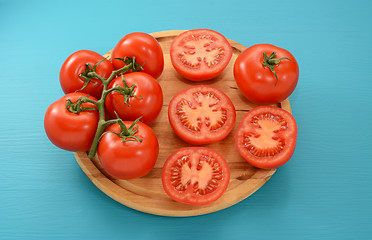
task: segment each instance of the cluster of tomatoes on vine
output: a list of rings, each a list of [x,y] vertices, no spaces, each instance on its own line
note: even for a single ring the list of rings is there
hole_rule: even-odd
[[[45,115],[44,124],[47,135],[53,144],[65,150],[89,152],[88,157],[92,158],[97,155],[105,171],[112,176],[119,179],[129,179],[141,177],[149,173],[154,166],[159,152],[159,144],[151,125],[160,113],[163,105],[163,93],[157,79],[162,74],[164,67],[164,56],[160,44],[149,34],[136,32],[124,36],[116,45],[111,54],[111,59],[107,59],[94,51],[86,50],[77,51],[68,57],[63,64],[60,73],[61,88],[67,94],[49,106]],[[176,135],[186,142],[198,146],[180,149],[170,155],[163,166],[162,179],[164,190],[172,199],[188,204],[201,205],[211,203],[223,195],[229,183],[230,171],[227,162],[221,154],[209,148],[199,146],[217,142],[225,138],[233,128],[236,118],[235,108],[229,97],[221,90],[206,84],[199,84],[177,93],[169,103],[168,112],[169,122]],[[298,79],[298,65],[292,54],[285,50],[268,44],[258,44],[248,48],[238,56],[234,64],[234,76],[238,87],[245,97],[252,102],[265,105],[250,110],[240,124],[235,136],[235,144],[242,157],[251,165],[262,168],[276,168],[284,164],[291,158],[296,144],[297,128],[293,116],[280,108],[267,105],[280,102],[287,98],[295,89]],[[174,69],[187,80],[200,82],[215,78],[226,68],[232,56],[232,48],[228,40],[220,33],[207,29],[196,29],[183,32],[173,40],[170,49],[170,56]]]

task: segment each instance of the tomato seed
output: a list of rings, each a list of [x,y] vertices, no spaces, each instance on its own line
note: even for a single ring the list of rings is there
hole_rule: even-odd
[[[200,132],[203,124],[207,127],[212,130],[216,130],[224,126],[224,125],[227,120],[227,110],[221,107],[217,107],[220,103],[220,99],[211,92],[198,92],[193,94],[193,102],[183,99],[178,103],[176,108],[178,117],[183,125],[190,130],[194,132]],[[191,112],[194,110],[199,112],[203,115],[204,119],[199,115],[199,116]],[[216,119],[216,122],[211,122],[210,119]],[[209,107],[205,108],[203,104]],[[211,118],[212,115],[215,115],[215,117]]]

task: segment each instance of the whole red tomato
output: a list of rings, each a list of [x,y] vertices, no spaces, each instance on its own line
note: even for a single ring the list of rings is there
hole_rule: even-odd
[[[145,33],[138,32],[134,32],[127,35],[122,38],[117,44],[113,50],[112,55],[112,63],[115,69],[119,69],[124,66],[124,62],[114,58],[122,58],[128,57],[132,58],[135,57],[138,64],[142,66],[143,64],[143,72],[147,73],[156,78],[160,76],[163,70],[164,66],[164,60],[162,48],[156,39],[150,35]]]
[[[143,141],[139,142],[133,138],[127,139],[133,141],[123,141],[121,137],[111,132],[120,133],[121,131],[120,125],[116,123],[107,128],[108,133],[104,134],[101,139],[99,144],[97,153],[100,161],[105,171],[113,177],[120,179],[131,179],[141,177],[149,173],[154,166],[158,156],[159,150],[159,144],[156,136],[150,127],[143,123],[138,122],[136,128],[137,130],[134,135]],[[125,121],[124,123],[128,129],[133,123]]]
[[[105,102],[106,108],[112,118],[116,118],[116,113],[122,120],[129,120],[133,121],[142,116],[141,121],[149,125],[154,121],[160,112],[163,102],[163,95],[161,87],[154,77],[144,72],[135,72],[131,73],[125,74],[114,79],[110,84],[108,88],[109,89],[119,86],[125,87],[124,81],[125,81],[128,89],[134,85],[129,97],[125,103],[124,98],[124,94],[117,92],[110,92]]]
[[[299,76],[299,68],[296,60],[290,52],[284,49],[268,44],[257,44],[248,48],[241,53],[236,60],[234,66],[234,76],[239,89],[248,100],[260,104],[271,104],[281,102],[290,96],[296,87]]]
[[[84,74],[87,68],[86,64],[89,63],[93,67],[99,62],[103,59],[103,62],[99,63],[95,71],[98,75],[104,78],[108,78],[112,74],[113,68],[111,62],[106,59],[101,55],[93,51],[89,50],[79,50],[68,57],[63,64],[61,68],[59,77],[61,86],[64,93],[68,93],[75,92],[79,90],[85,93],[89,94],[98,99],[100,98],[102,93],[103,87],[102,82],[98,79],[90,79],[89,83],[83,88],[86,80],[79,75]]]
[[[98,111],[92,110],[81,111],[80,113],[74,113],[66,109],[66,102],[68,98],[73,102],[77,101],[81,97],[87,96],[88,94],[78,92],[80,93],[70,93],[51,104],[46,111],[44,119],[44,125],[45,131],[50,141],[58,147],[65,150],[72,151],[88,151],[93,141],[97,128],[99,117]],[[96,108],[94,104],[90,103],[83,103],[82,106],[88,108]],[[93,97],[89,96],[90,99],[98,101]]]

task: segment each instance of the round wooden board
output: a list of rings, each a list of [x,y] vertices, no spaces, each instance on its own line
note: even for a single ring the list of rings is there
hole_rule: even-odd
[[[157,119],[151,126],[158,138],[160,147],[158,159],[152,171],[147,175],[141,178],[130,180],[119,180],[111,177],[104,171],[97,157],[90,160],[85,152],[78,152],[74,153],[76,160],[89,179],[101,190],[113,199],[131,208],[144,212],[157,215],[178,217],[202,215],[224,209],[237,203],[251,195],[270,179],[276,170],[268,170],[260,169],[250,166],[238,153],[234,144],[234,135],[241,120],[248,111],[257,105],[250,102],[241,94],[235,82],[233,74],[233,66],[237,57],[246,47],[232,40],[228,39],[233,49],[233,56],[228,66],[217,79],[201,82],[192,82],[181,77],[174,69],[171,63],[169,52],[171,41],[184,30],[171,30],[151,34],[159,41],[164,53],[165,69],[158,80],[163,90],[164,98],[163,107]],[[204,206],[193,206],[180,203],[173,200],[164,192],[161,181],[162,166],[169,155],[177,149],[191,145],[184,142],[175,135],[168,121],[168,105],[172,97],[181,90],[196,84],[206,84],[211,85],[225,92],[235,105],[237,117],[235,125],[231,133],[223,141],[203,146],[214,149],[223,155],[228,162],[231,172],[229,187],[222,197],[215,202]],[[277,106],[291,112],[289,100],[287,99]],[[105,56],[110,58],[111,50]]]

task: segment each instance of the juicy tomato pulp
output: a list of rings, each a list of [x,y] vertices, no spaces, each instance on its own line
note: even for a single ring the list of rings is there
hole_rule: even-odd
[[[175,133],[183,140],[191,144],[198,145],[211,143],[219,141],[226,137],[232,129],[235,123],[236,115],[234,106],[229,97],[219,90],[217,88],[206,85],[200,85],[198,86],[194,86],[184,90],[175,95],[170,102],[168,110],[168,115],[170,123]]]
[[[199,81],[208,80],[217,77],[225,68],[228,64],[232,56],[232,47],[223,35],[215,31],[207,29],[196,29],[194,30],[190,30],[180,34],[171,42],[170,53],[171,61],[176,71],[185,78],[194,81]]]
[[[270,169],[277,168],[283,165],[290,160],[295,150],[297,135],[297,125],[293,116],[288,112],[280,108],[271,106],[260,106],[249,111],[245,116],[239,126],[235,136],[235,143],[239,153],[247,162],[254,166],[259,168]]]
[[[188,147],[186,148],[182,148],[173,153],[166,161],[163,167],[162,174],[162,181],[165,192],[173,199],[179,202],[195,205],[204,205],[215,201],[223,195],[228,186],[230,178],[230,171],[227,162],[224,157],[214,150],[202,147]]]

